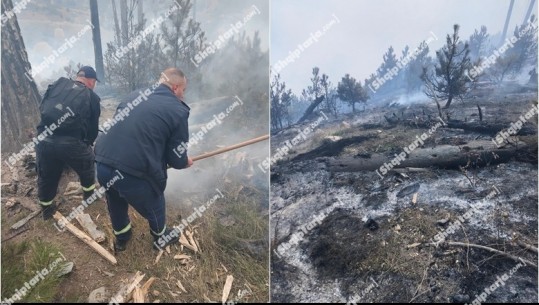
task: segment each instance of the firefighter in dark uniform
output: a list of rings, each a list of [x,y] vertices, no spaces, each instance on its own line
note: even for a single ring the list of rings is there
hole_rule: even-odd
[[[92,146],[98,134],[98,128],[100,112],[100,98],[94,91],[97,79],[96,72],[92,67],[84,66],[78,72],[75,80],[62,77],[48,87],[40,106],[41,121],[37,127],[38,134],[47,136],[36,145],[36,161],[38,176],[38,196],[43,212],[43,219],[50,219],[56,210],[57,206],[54,200],[62,173],[66,164],[72,168],[79,177],[85,199],[91,196],[95,188],[95,162]]]
[[[148,221],[150,232],[154,239],[154,248],[158,250],[157,241],[166,237],[160,245],[164,246],[178,242],[181,233],[166,227],[166,211],[164,194],[167,178],[167,167],[182,169],[191,166],[193,162],[187,155],[186,150],[179,150],[180,144],[189,142],[188,121],[190,108],[183,102],[187,81],[183,72],[176,68],[169,68],[162,72],[159,85],[149,96],[139,97],[128,103],[119,104],[116,115],[122,113],[122,119],[112,126],[107,126],[107,132],[99,137],[95,146],[97,174],[100,184],[105,185],[111,181],[115,181],[106,192],[107,203],[113,229],[116,238],[115,247],[116,252],[125,250],[132,235],[131,223],[128,214],[129,204]],[[114,178],[119,175],[124,178],[118,180]]]

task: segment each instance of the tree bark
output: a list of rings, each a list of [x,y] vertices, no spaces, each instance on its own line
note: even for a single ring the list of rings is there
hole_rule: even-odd
[[[121,31],[122,45],[125,45],[124,46],[128,44],[129,36],[128,21],[128,17],[127,0],[120,0],[120,5]]]
[[[21,149],[25,143],[31,142],[32,137],[36,135],[35,128],[39,121],[39,105],[41,98],[34,80],[30,73],[31,67],[20,30],[16,16],[12,16],[5,23],[3,22],[1,30],[2,37],[1,44],[1,58],[2,62],[1,71],[1,113],[2,117],[1,124],[2,135],[1,139],[2,149],[3,152],[15,152]],[[1,10],[4,22],[4,12],[13,10],[13,4],[11,0],[1,1]]]
[[[121,32],[118,19],[117,13],[116,4],[115,0],[112,0],[112,8],[114,21],[115,31],[115,35],[117,44],[121,44]]]
[[[97,77],[100,81],[100,82],[104,83],[104,68],[102,48],[101,38],[100,33],[100,29],[98,7],[97,0],[90,0],[91,21],[93,25],[92,33],[93,43],[94,45],[95,63]]]
[[[143,0],[138,0],[138,23],[140,26],[143,22]]]

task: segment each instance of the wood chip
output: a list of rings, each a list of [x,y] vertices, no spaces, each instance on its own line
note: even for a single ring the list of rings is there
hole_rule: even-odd
[[[406,246],[407,249],[414,248],[422,244],[420,243],[414,243]]]
[[[186,235],[190,245],[193,247],[195,252],[198,252],[198,249],[194,240],[193,237],[192,233],[190,231],[186,231],[185,234]]]
[[[155,277],[152,277],[146,281],[143,285],[141,289],[144,296],[146,298],[149,292],[150,287],[156,279]]]
[[[125,303],[129,302],[135,289],[139,284],[145,276],[145,274],[143,274],[139,271],[137,271],[135,275],[131,278],[127,285],[122,286],[118,292],[115,296],[111,298],[110,302],[113,303]]]
[[[220,264],[226,273],[227,272],[228,272],[227,268],[221,263]]]
[[[195,243],[196,248],[198,251],[198,252],[202,253],[201,247],[200,246],[197,240],[193,237],[193,239]]]
[[[142,289],[138,286],[136,286],[133,292],[133,303],[146,303],[144,293],[143,295]]]
[[[189,243],[184,235],[185,234],[182,234],[179,240],[181,245],[191,250],[196,253],[197,251],[198,250]],[[183,252],[183,249],[182,250]]]
[[[180,280],[177,280],[176,285],[185,293],[187,293],[186,289],[184,287],[181,283]]]
[[[154,264],[157,264],[159,261],[164,252],[163,250],[160,250],[155,260]]]
[[[226,303],[231,289],[233,280],[233,276],[232,275],[228,275],[226,279],[225,284],[223,288],[222,301],[222,303]]]
[[[170,246],[169,244],[165,249],[168,255],[169,254],[171,253]]]
[[[84,229],[96,242],[100,243],[104,241],[105,239],[105,234],[96,227],[98,226],[94,223],[89,214],[84,213],[76,216],[76,218],[79,223]]]
[[[190,259],[191,257],[187,255],[183,254],[177,254],[179,255],[175,255],[174,258],[174,259],[179,260],[186,259]]]

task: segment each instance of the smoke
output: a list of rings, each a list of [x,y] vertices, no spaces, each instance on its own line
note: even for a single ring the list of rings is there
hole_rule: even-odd
[[[251,186],[264,192],[268,190],[269,183],[267,174],[261,171],[258,166],[269,154],[269,141],[264,141],[251,145],[195,162],[191,168],[181,170],[169,169],[167,185],[165,195],[168,203],[195,207],[204,203],[207,198],[213,196],[216,192],[216,188],[224,186],[237,187],[238,185]],[[188,148],[188,156],[193,157],[260,136],[266,133],[268,127],[267,118],[258,118],[259,125],[265,125],[261,128],[250,124],[256,124],[245,118],[244,114],[252,105],[245,103],[241,105],[235,97],[221,97],[208,100],[194,102],[190,106],[192,115],[189,120],[191,144]],[[229,107],[234,104],[238,105],[215,126],[203,133],[206,127],[217,121],[214,116],[218,117],[226,112]],[[266,129],[265,133],[253,134],[252,129]]]
[[[404,106],[408,106],[414,104],[432,104],[432,100],[431,100],[422,92],[415,92],[417,93],[399,95],[398,99],[397,99],[390,103],[389,106],[398,105]]]
[[[237,1],[231,6],[227,2],[222,18],[202,18],[204,10],[210,10],[223,5],[212,2],[198,5],[197,18],[204,30],[207,25],[217,30],[215,35],[208,38],[211,42],[220,34],[230,29],[230,24],[244,18],[255,6],[259,13],[253,16],[235,35],[224,42],[223,46],[203,59],[199,66],[202,86],[196,86],[197,90],[187,91],[186,102],[191,108],[189,123],[190,140],[194,143],[188,147],[188,155],[192,157],[267,134],[269,130],[268,86],[269,82],[269,58],[267,42],[269,23],[269,9],[267,1]],[[237,191],[240,186],[254,188],[264,193],[269,192],[269,176],[257,167],[269,155],[269,141],[263,141],[255,144],[195,162],[191,168],[180,170],[168,169],[168,180],[165,195],[168,203],[195,207],[205,203],[207,198],[214,196],[218,187],[225,195],[230,191]]]

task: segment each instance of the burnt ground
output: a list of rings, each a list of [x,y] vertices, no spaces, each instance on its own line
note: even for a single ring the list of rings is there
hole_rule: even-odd
[[[537,153],[519,152],[508,162],[478,168],[471,166],[465,170],[432,168],[417,172],[396,173],[391,172],[382,178],[373,171],[333,172],[328,169],[328,161],[351,156],[367,159],[373,153],[384,153],[388,161],[428,129],[406,124],[406,119],[420,113],[436,117],[436,106],[426,102],[422,104],[389,106],[377,104],[356,115],[349,115],[323,122],[306,141],[295,146],[285,158],[272,167],[270,199],[271,211],[271,294],[273,302],[471,302],[501,277],[520,263],[510,258],[474,247],[460,247],[444,243],[433,245],[434,236],[448,229],[472,207],[476,207],[472,216],[446,237],[446,241],[460,242],[486,246],[537,263],[537,254],[518,245],[518,241],[537,247],[538,184]],[[482,106],[484,123],[493,122],[509,125],[537,101],[537,93],[507,93],[486,96],[467,103],[457,103],[449,109],[452,118],[470,122],[478,122],[476,103]],[[537,267],[518,266],[505,283],[487,296],[486,302],[538,302]],[[424,147],[434,147],[441,144],[461,146],[472,140],[490,140],[493,135],[441,127],[427,140]],[[272,145],[273,153],[306,126],[294,126],[273,136]],[[528,130],[535,130],[535,135],[519,136],[520,140],[537,147],[537,115],[526,125]],[[390,124],[383,116],[403,118],[404,124]],[[289,247],[286,251],[278,251],[283,244]],[[317,221],[313,227],[304,225]]]

